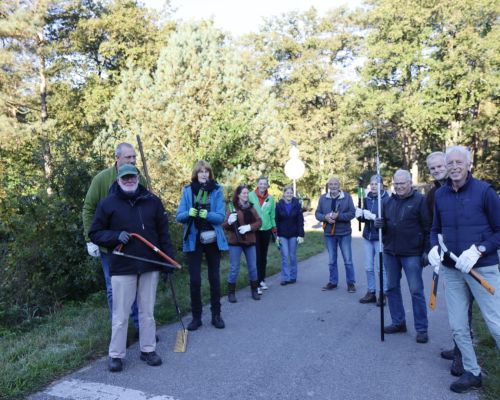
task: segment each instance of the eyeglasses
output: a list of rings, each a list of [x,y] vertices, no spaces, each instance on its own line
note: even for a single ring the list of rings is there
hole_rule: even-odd
[[[448,161],[446,165],[448,168],[456,166],[464,166],[465,164],[465,162],[460,160],[454,160],[452,161]]]

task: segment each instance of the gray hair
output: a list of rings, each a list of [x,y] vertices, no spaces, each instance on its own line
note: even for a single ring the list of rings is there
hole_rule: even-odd
[[[377,175],[372,175],[370,178],[370,183],[374,182],[378,183],[380,178],[380,183],[383,184],[383,178],[380,176],[376,174]]]
[[[471,154],[469,150],[464,146],[458,145],[454,146],[451,146],[446,149],[445,161],[447,164],[447,159],[450,154],[456,152],[461,154],[465,156],[467,163],[470,164],[472,160]]]
[[[124,147],[130,148],[133,149],[133,147],[130,143],[124,142],[122,142],[116,146],[115,153],[116,158],[119,158],[121,155]]]
[[[407,181],[412,182],[412,178],[411,174],[408,170],[400,169],[396,171],[394,175],[394,179],[398,176],[402,176],[406,178]]]
[[[445,159],[445,153],[440,151],[437,151],[430,154],[426,157],[426,163],[428,167],[431,159],[438,157],[443,157],[441,158]]]

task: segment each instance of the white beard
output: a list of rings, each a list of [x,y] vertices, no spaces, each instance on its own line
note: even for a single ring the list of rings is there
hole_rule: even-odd
[[[127,186],[123,184],[120,180],[118,180],[118,184],[122,191],[126,193],[133,193],[137,190],[139,183],[140,182],[136,182],[134,186]]]

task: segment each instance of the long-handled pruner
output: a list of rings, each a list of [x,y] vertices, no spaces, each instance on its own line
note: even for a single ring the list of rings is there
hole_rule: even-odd
[[[490,285],[488,281],[475,271],[476,270],[471,269],[469,273],[472,277],[492,295],[496,294],[495,293],[495,289]],[[438,234],[438,238],[439,244],[444,253],[448,255],[453,261],[457,262],[458,258],[456,255],[448,250],[444,242],[442,234]]]
[[[166,279],[169,283],[178,319],[183,329],[177,332],[176,343],[175,342],[174,352],[185,352],[187,344],[187,334],[188,332],[183,323],[180,308],[177,299],[173,283],[172,273],[171,272],[176,269],[181,269],[181,265],[166,254],[146,239],[140,235],[135,233],[131,233],[130,236],[139,240],[156,253],[167,262],[162,262],[128,254],[123,252],[123,244],[119,245],[113,252],[113,254],[150,263],[163,266],[168,268],[166,276]]]

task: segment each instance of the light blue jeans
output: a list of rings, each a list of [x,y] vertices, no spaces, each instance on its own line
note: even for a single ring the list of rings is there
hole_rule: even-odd
[[[113,301],[112,297],[112,288],[110,272],[111,253],[106,253],[102,252],[100,257],[106,288],[106,292],[109,310],[110,320],[112,320]],[[138,301],[134,300],[131,309],[130,315],[133,321],[134,326],[138,332],[139,329],[139,320],[137,302]]]
[[[291,280],[291,279],[296,280],[297,278],[297,259],[296,255],[297,245],[297,237],[293,237],[289,238],[280,237],[280,243],[281,265],[281,281],[285,282]]]
[[[496,294],[492,295],[485,289],[469,274],[465,274],[454,268],[441,267],[440,272],[444,280],[446,301],[450,326],[453,334],[454,339],[462,354],[462,358],[464,369],[477,376],[481,371],[476,359],[469,327],[468,309],[471,301],[471,292],[480,309],[483,317],[492,335],[496,342],[498,350],[500,347],[500,275],[498,263],[497,265],[482,267],[473,270],[479,274],[488,281],[493,288],[495,288]]]
[[[324,239],[329,255],[329,283],[338,284],[337,248],[337,246],[340,248],[343,258],[346,274],[347,284],[355,284],[355,274],[352,259],[352,252],[351,243],[352,239],[351,235],[333,236],[326,236],[325,234]]]
[[[228,276],[228,283],[236,283],[237,278],[239,273],[240,267],[241,254],[244,253],[245,255],[248,271],[250,281],[257,281],[256,254],[256,245],[248,246],[241,246],[229,245],[229,250],[230,268]]]
[[[384,253],[383,256],[384,262],[387,272],[388,283],[387,284],[387,297],[393,325],[399,325],[405,322],[405,311],[402,298],[400,283],[402,276],[402,270],[404,270],[411,296],[412,302],[415,330],[418,332],[427,332],[428,326],[427,312],[422,275],[421,256],[395,256]]]
[[[376,292],[376,277],[379,273],[379,241],[370,241],[366,239],[363,239],[364,256],[366,277],[367,277],[367,291],[374,293]],[[387,278],[385,265],[383,265],[383,289],[385,293],[387,290]]]

